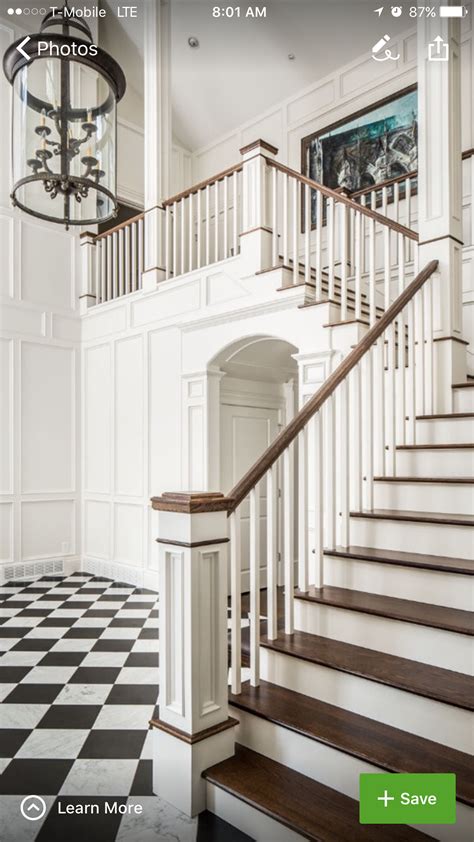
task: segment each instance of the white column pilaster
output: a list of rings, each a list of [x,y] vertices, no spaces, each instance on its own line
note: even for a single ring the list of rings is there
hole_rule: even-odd
[[[183,467],[182,484],[184,488],[202,488],[206,490],[220,486],[220,454],[219,450],[220,432],[220,382],[225,373],[216,367],[209,367],[206,371],[183,375],[183,426],[182,430],[183,442]]]
[[[143,280],[143,290],[148,291],[155,289],[157,283],[165,278],[163,246],[164,230],[164,215],[161,202],[170,195],[170,174],[172,141],[171,126],[170,29],[170,0],[145,0],[144,9],[145,18],[144,27],[144,118],[145,248]]]
[[[230,501],[220,493],[178,493],[151,499],[153,507],[158,513],[160,620],[160,686],[159,719],[154,721],[153,789],[155,793],[189,815],[194,815],[205,808],[205,785],[201,773],[208,767],[234,754],[234,720],[228,716],[227,563],[228,527],[227,511]]]
[[[88,309],[96,304],[95,254],[96,250],[95,234],[87,231],[80,234],[81,274],[80,314],[86,313]]]
[[[450,411],[452,404],[452,383],[465,377],[465,346],[461,343],[462,333],[462,183],[461,128],[460,19],[422,17],[418,24],[418,70],[419,160],[418,203],[420,244],[419,265],[421,270],[432,258],[439,261],[438,275],[435,281],[434,309],[435,367],[435,412]],[[436,59],[438,55],[442,58],[447,55],[447,60]]]
[[[243,161],[242,196],[242,231],[240,235],[241,255],[245,273],[249,274],[271,268],[272,260],[272,230],[270,226],[270,199],[269,192],[271,180],[267,176],[268,169],[266,159],[274,159],[278,151],[274,146],[260,139],[240,149]]]

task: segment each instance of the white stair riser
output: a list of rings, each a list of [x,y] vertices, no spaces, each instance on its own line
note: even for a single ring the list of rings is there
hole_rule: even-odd
[[[207,782],[206,787],[207,809],[248,835],[257,842],[304,842],[304,838],[245,802],[211,783]]]
[[[419,450],[397,450],[396,457],[396,476],[436,477],[474,477],[474,449],[465,449],[447,449],[439,450],[435,449]]]
[[[236,730],[236,738],[237,742],[356,800],[359,800],[359,776],[363,773],[379,773],[387,770],[321,743],[250,713],[231,706],[230,714],[239,720],[240,724]],[[472,842],[472,832],[473,810],[466,805],[457,802],[456,840],[460,842]],[[453,842],[453,826],[442,826],[439,831],[430,828],[430,833],[436,832],[436,837],[443,842]]]
[[[424,444],[469,443],[474,440],[474,418],[457,418],[453,417],[448,419],[441,419],[435,418],[428,420],[423,419],[416,422],[416,444]]]
[[[460,389],[454,389],[453,408],[453,412],[474,412],[474,388],[464,388]]]
[[[413,552],[416,548],[420,553],[444,556],[454,556],[464,559],[471,559],[474,537],[474,527],[425,522],[401,521],[379,518],[356,518],[352,517],[350,523],[350,541],[352,545],[407,552]]]
[[[473,717],[468,711],[364,678],[316,664],[279,652],[261,647],[261,678],[292,690],[385,723],[409,732],[450,746],[465,752],[469,750],[466,742],[472,732]]]
[[[474,602],[474,577],[464,575],[412,568],[376,562],[325,556],[324,577],[325,584],[389,596],[457,608],[470,611]]]
[[[472,674],[472,638],[459,634],[355,611],[313,603],[300,599],[295,599],[295,629],[371,649],[456,671]]]
[[[474,510],[474,484],[455,484],[403,482],[378,481],[374,482],[374,507],[378,508],[424,512],[461,514],[472,514]]]

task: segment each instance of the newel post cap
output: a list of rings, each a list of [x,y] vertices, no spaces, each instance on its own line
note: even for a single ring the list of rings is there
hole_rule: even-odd
[[[257,140],[244,146],[239,150],[244,159],[245,160],[253,157],[256,155],[261,154],[265,156],[275,157],[278,152],[278,148],[268,142],[258,138]]]
[[[202,492],[185,491],[181,492],[166,492],[159,496],[150,498],[153,510],[190,514],[205,513],[227,511],[232,507],[233,502],[233,498],[227,497],[220,492]]]

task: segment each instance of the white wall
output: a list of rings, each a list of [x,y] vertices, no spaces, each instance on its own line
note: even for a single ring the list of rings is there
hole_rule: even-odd
[[[78,317],[77,238],[60,227],[46,224],[13,210],[10,200],[10,86],[1,73],[0,86],[0,109],[5,118],[0,137],[0,520],[0,576],[33,575],[56,568],[63,561],[72,569],[77,566],[80,555],[79,491],[80,487],[79,456],[79,355],[80,321]],[[21,33],[6,24],[0,23],[0,53]]]

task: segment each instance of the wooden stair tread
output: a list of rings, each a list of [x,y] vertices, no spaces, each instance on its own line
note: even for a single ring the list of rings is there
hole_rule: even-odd
[[[462,382],[464,383],[453,384],[452,387],[453,389],[470,388],[474,388],[474,380],[470,380],[472,381]]]
[[[263,635],[260,642],[263,647],[316,664],[364,678],[368,680],[387,685],[447,704],[474,711],[474,679],[464,674],[437,667],[336,640],[296,630],[292,635],[279,634],[276,640],[270,640]]]
[[[428,477],[390,476],[377,476],[373,478],[375,482],[403,483],[408,483],[412,482],[438,484],[474,484],[474,477]]]
[[[325,555],[346,558],[363,560],[370,562],[384,563],[402,566],[468,575],[474,575],[474,561],[470,560],[451,557],[436,556],[418,553],[412,553],[351,545],[347,548],[338,546],[333,550],[325,550]]]
[[[384,842],[414,842],[432,838],[408,826],[372,825],[359,825],[358,802],[306,776],[249,749],[237,744],[234,756],[206,770],[202,775],[206,780],[259,810],[305,838],[317,842],[338,842],[349,839],[353,842],[380,842],[382,830]]]
[[[470,755],[358,714],[262,680],[259,687],[252,687],[249,682],[243,682],[241,695],[229,695],[229,702],[236,707],[363,760],[390,772],[399,773],[455,773],[457,782],[457,800],[474,806],[474,762]]]
[[[420,512],[400,510],[384,509],[376,509],[369,511],[355,512],[351,512],[350,516],[356,518],[366,518],[408,521],[424,523],[433,523],[451,525],[474,526],[474,515],[460,514],[447,514],[434,512]]]
[[[418,420],[441,420],[455,418],[474,418],[474,412],[454,412],[452,413],[445,413],[426,415],[417,415],[416,418]]]
[[[321,588],[310,587],[307,592],[295,591],[295,597],[301,600],[319,604],[378,616],[458,633],[465,635],[474,635],[474,615],[469,611],[359,591],[331,586],[325,586]]]
[[[474,447],[474,443],[444,443],[440,444],[437,443],[433,444],[423,444],[401,445],[397,445],[396,450],[430,450],[473,449]]]

